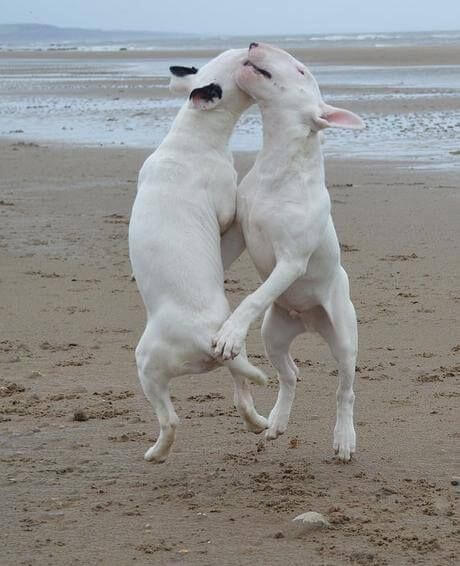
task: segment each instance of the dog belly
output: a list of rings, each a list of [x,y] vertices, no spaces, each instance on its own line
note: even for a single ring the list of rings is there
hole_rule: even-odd
[[[311,283],[305,278],[301,278],[288,288],[288,290],[279,297],[276,301],[277,304],[294,315],[307,311],[316,306],[323,304],[325,292],[324,285],[319,287]]]
[[[275,302],[285,309],[300,313],[320,305],[324,305],[328,299],[331,285],[335,277],[340,264],[340,257],[339,246],[332,219],[330,217],[323,239],[308,261],[306,274],[293,283]],[[264,235],[264,231],[257,228],[257,224],[254,220],[252,225],[245,224],[245,237],[249,253],[262,280],[266,280],[272,272],[276,264],[276,260],[271,240]]]
[[[288,288],[276,301],[277,304],[288,311],[302,312],[310,309],[322,303],[327,284],[323,282],[321,284],[311,281],[307,276],[299,279]],[[258,256],[256,260],[253,258],[254,263],[257,270],[262,281],[265,281],[269,277],[275,266],[275,254],[265,251],[265,253]]]

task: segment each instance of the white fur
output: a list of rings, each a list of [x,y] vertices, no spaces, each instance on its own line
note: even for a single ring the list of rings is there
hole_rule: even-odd
[[[236,86],[234,74],[245,56],[245,50],[233,50],[224,53],[206,65],[196,74],[181,78],[173,78],[171,88],[189,94],[193,89],[212,83],[220,84],[224,95],[209,102],[194,98],[185,103],[175,120],[171,130],[157,150],[146,160],[139,174],[138,193],[133,207],[129,230],[130,256],[134,275],[147,311],[147,324],[136,350],[136,359],[141,384],[159,419],[160,433],[158,440],[145,454],[146,460],[160,462],[165,460],[172,446],[178,421],[169,393],[169,381],[173,376],[210,371],[218,365],[212,354],[212,337],[231,312],[224,291],[224,269],[241,251],[242,242],[232,226],[236,209],[236,174],[227,144],[235,124],[242,112],[250,106],[252,100]],[[249,363],[243,348],[234,360],[224,362],[235,380],[235,402],[249,430],[259,433],[267,427],[267,420],[256,413],[247,380],[264,384],[266,376]]]
[[[289,353],[290,344],[296,336],[312,329],[320,333],[328,343],[339,368],[339,384],[337,392],[337,419],[334,434],[334,448],[342,460],[348,461],[355,450],[355,433],[353,423],[353,386],[357,348],[357,328],[355,312],[350,299],[348,277],[341,265],[339,244],[330,212],[330,198],[325,184],[323,160],[319,130],[328,126],[361,128],[361,119],[350,112],[328,106],[322,101],[317,82],[304,66],[284,51],[262,44],[255,45],[248,52],[249,62],[273,74],[271,79],[264,77],[253,66],[243,66],[237,74],[238,85],[255,98],[261,108],[264,130],[263,148],[253,167],[238,188],[237,219],[241,226],[249,253],[264,283],[244,300],[227,320],[214,338],[215,354],[223,360],[236,356],[243,347],[250,324],[265,311],[262,333],[267,355],[278,372],[280,387],[277,401],[270,414],[266,438],[273,439],[285,432],[294,398],[298,370]]]

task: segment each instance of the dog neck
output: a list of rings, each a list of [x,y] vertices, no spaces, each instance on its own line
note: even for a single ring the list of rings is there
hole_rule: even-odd
[[[324,163],[321,146],[321,141],[319,133],[310,130],[304,125],[300,123],[294,112],[289,112],[267,105],[260,105],[263,119],[263,146],[259,156],[266,163],[271,164],[277,168],[281,167],[298,168],[324,177]]]
[[[321,148],[321,138],[319,133],[310,130],[304,125],[299,122],[298,117],[283,110],[270,107],[261,107],[263,122],[263,145],[256,161],[257,167],[264,177],[271,179],[269,185],[279,191],[289,190],[284,186],[285,179],[297,174],[303,181],[301,190],[316,193],[326,190],[323,155]]]
[[[193,141],[195,147],[209,147],[215,150],[226,150],[228,145],[229,140],[240,114],[236,114],[226,109],[217,108],[212,110],[199,110],[189,107],[187,102],[179,112],[168,135],[174,137],[178,135],[182,136],[184,131],[188,133]]]

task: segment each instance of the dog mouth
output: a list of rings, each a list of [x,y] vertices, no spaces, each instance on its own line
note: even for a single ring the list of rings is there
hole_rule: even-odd
[[[249,66],[253,68],[257,74],[259,74],[265,77],[266,78],[271,79],[272,77],[271,73],[266,70],[261,68],[257,66],[253,63],[248,60],[244,62],[244,66]]]

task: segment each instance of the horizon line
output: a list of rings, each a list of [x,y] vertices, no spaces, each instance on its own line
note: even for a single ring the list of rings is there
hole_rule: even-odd
[[[293,31],[265,32],[248,32],[244,33],[230,32],[192,32],[168,30],[167,31],[139,29],[113,28],[86,27],[65,25],[60,25],[48,23],[32,22],[0,22],[0,26],[13,26],[17,25],[30,26],[46,26],[64,30],[68,29],[75,30],[108,33],[128,33],[151,34],[168,34],[198,36],[206,36],[215,38],[223,36],[238,37],[246,37],[251,35],[274,36],[288,35],[295,36],[303,36],[320,35],[320,36],[341,34],[343,35],[366,34],[408,33],[449,33],[456,32],[460,33],[460,28],[456,28],[448,29],[444,28],[440,29],[405,29],[369,30],[361,29],[353,31],[343,31],[337,30],[325,32],[326,31],[311,31],[307,32]]]

